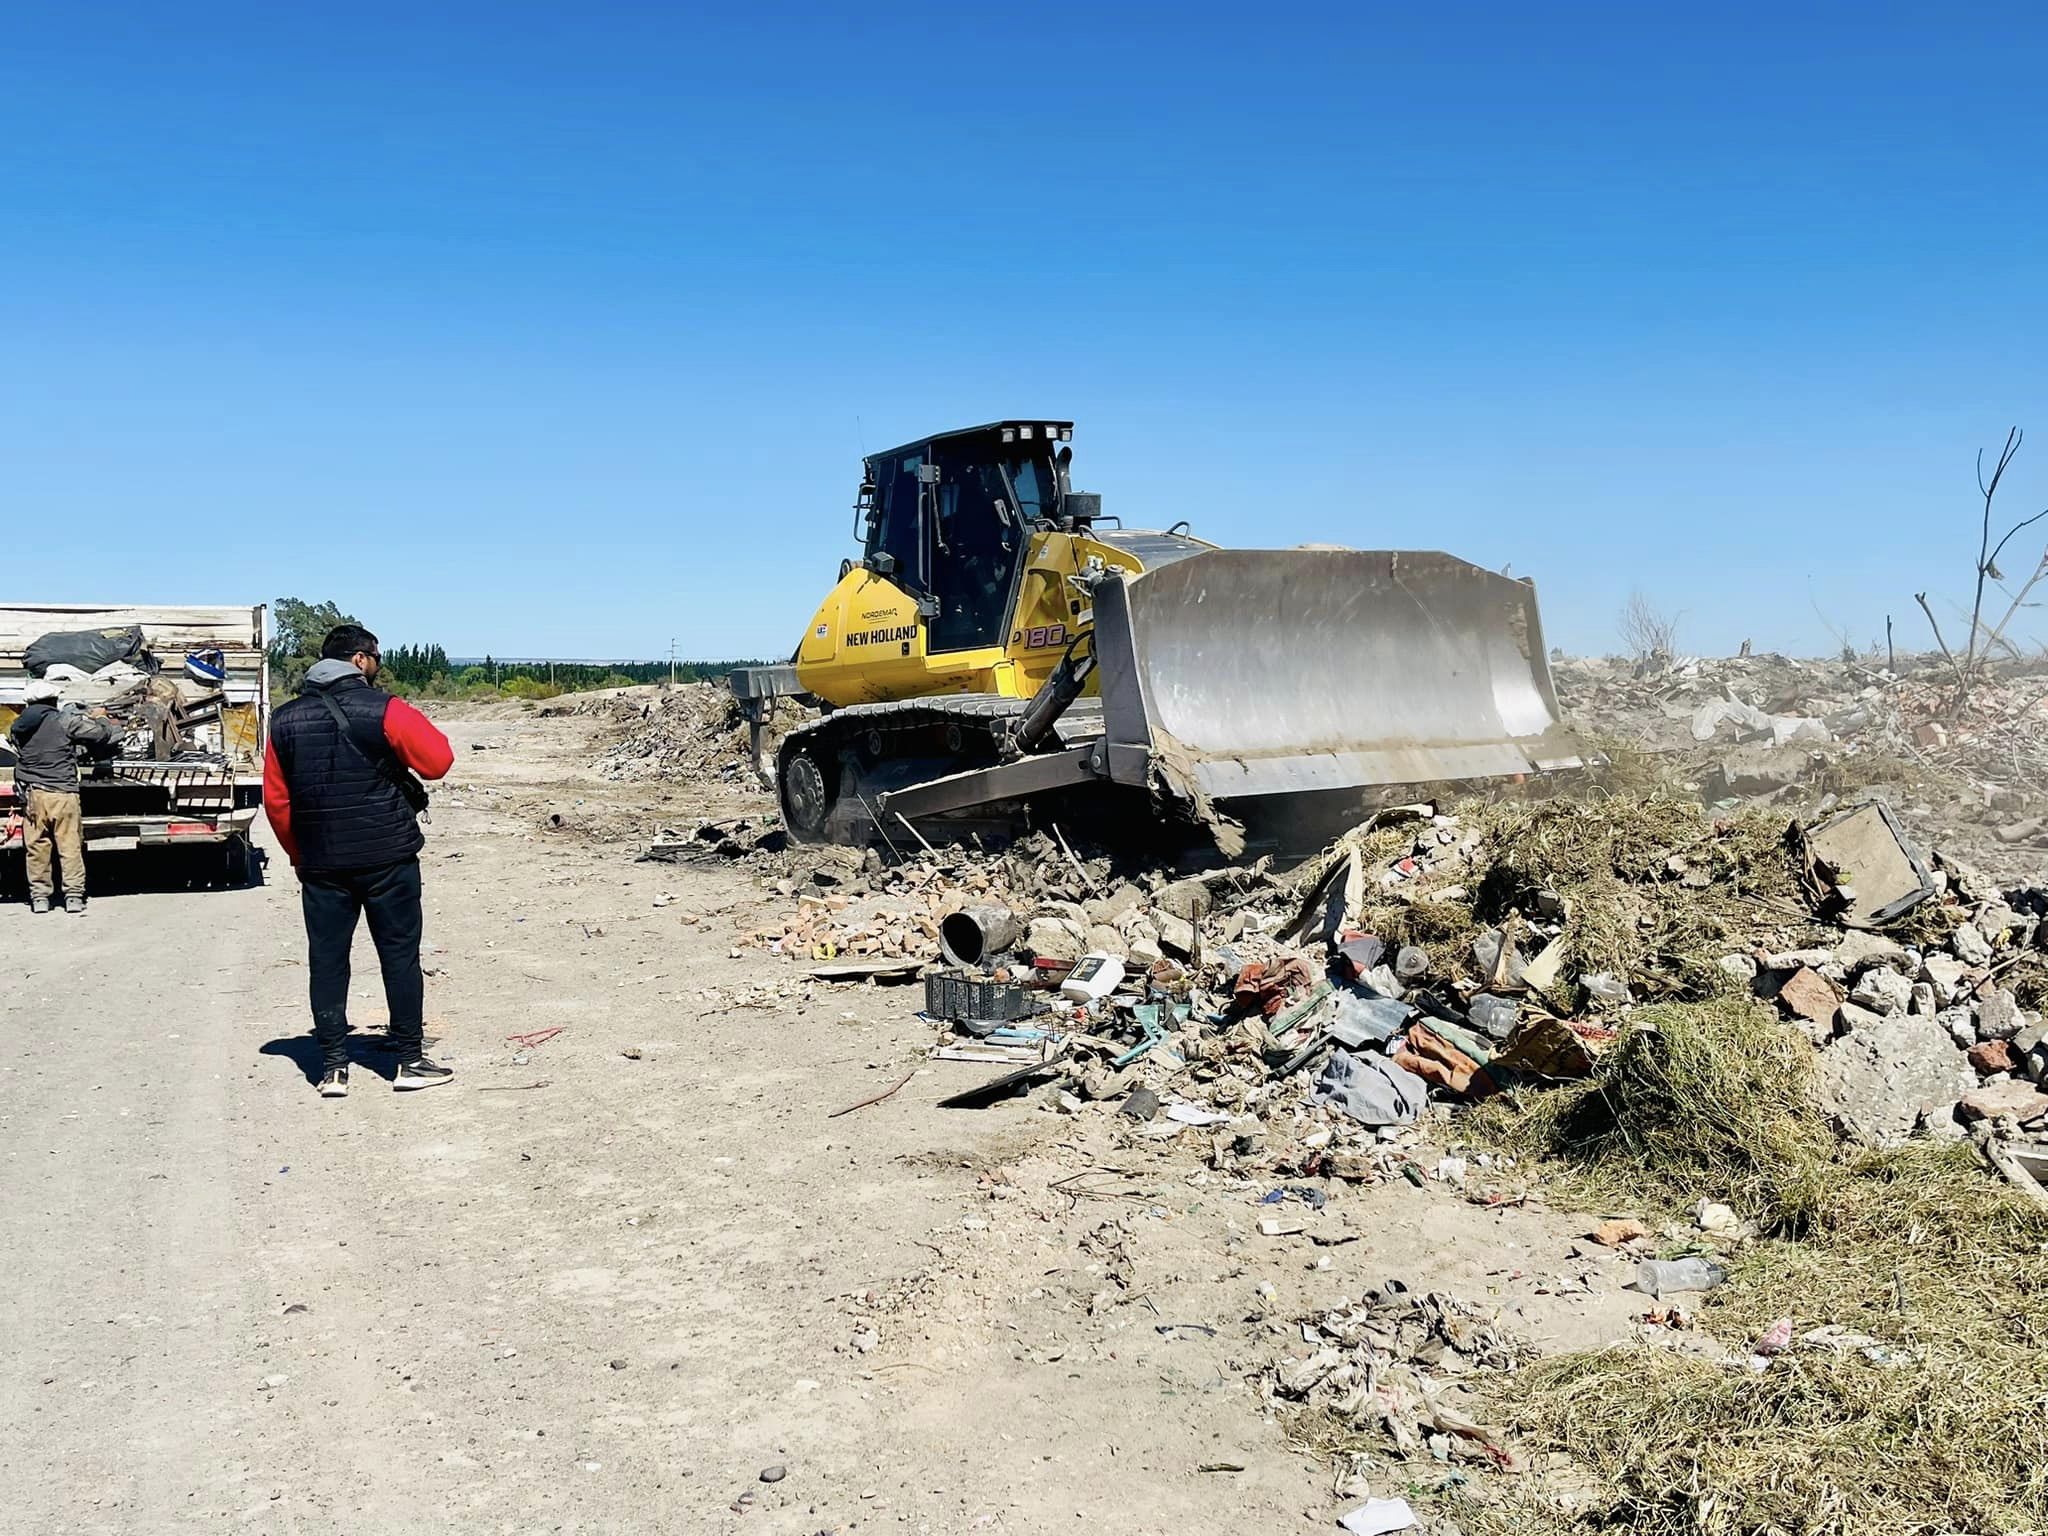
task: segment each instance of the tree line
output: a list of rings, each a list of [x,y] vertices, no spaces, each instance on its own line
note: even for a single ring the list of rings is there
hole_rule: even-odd
[[[565,693],[668,681],[672,664],[665,660],[616,662],[500,661],[493,657],[457,666],[438,643],[383,644],[379,686],[402,696],[433,698],[549,698]],[[270,663],[274,690],[294,692],[318,654],[324,635],[336,625],[360,622],[331,600],[315,603],[296,598],[279,598],[273,606]],[[678,661],[673,665],[676,682],[721,681],[733,667],[763,664],[757,661]]]

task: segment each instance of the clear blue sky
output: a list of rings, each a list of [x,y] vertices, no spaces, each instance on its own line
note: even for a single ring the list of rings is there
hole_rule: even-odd
[[[1134,524],[1185,518],[1221,543],[1440,547],[1538,579],[1553,642],[1601,651],[1632,585],[1674,610],[1692,647],[1830,648],[1814,604],[1863,641],[1891,615],[1917,645],[1916,588],[1967,586],[1975,452],[2017,421],[2039,433],[2011,477],[2013,513],[2048,506],[2048,19],[2025,5],[1641,6],[733,6],[721,14],[653,3],[166,3],[8,4],[0,37],[0,508],[12,564],[0,598],[196,600],[337,597],[390,640],[438,640],[457,653],[696,656],[787,652],[847,552],[859,453],[948,426],[1030,412],[1076,418],[1077,481]]]

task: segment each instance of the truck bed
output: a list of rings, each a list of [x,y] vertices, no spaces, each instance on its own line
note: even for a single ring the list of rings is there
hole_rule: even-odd
[[[261,804],[262,761],[269,714],[266,606],[185,606],[0,603],[0,738],[18,717],[29,678],[22,661],[26,648],[43,634],[139,625],[161,676],[176,679],[187,699],[209,690],[185,677],[187,653],[221,650],[226,670],[220,719],[220,751],[200,761],[160,761],[125,755],[83,772],[81,801],[87,844],[105,850],[173,843],[244,841]],[[0,748],[0,850],[19,849],[20,837],[11,752]]]

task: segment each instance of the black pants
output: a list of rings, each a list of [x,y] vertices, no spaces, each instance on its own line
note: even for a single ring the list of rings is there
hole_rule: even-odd
[[[323,1056],[323,1071],[347,1065],[347,999],[351,975],[350,952],[359,912],[365,914],[380,962],[389,1014],[389,1030],[401,1063],[416,1060],[422,1055],[423,1013],[421,871],[416,857],[363,871],[301,873],[302,906],[308,940],[309,986],[315,1036]]]

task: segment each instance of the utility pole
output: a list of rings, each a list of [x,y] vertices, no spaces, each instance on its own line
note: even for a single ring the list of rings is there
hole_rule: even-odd
[[[677,658],[676,641],[673,636],[671,641],[669,661],[670,669],[668,686],[672,691],[676,685],[676,664]]]

